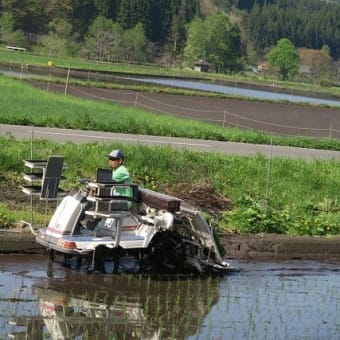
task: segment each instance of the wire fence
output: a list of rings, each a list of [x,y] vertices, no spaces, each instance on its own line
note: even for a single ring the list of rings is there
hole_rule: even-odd
[[[203,105],[194,106],[175,105],[172,97],[161,94],[151,93],[136,91],[130,91],[116,90],[104,88],[90,88],[83,86],[72,85],[72,80],[103,81],[103,82],[121,84],[135,84],[135,81],[121,75],[100,72],[75,70],[56,68],[53,67],[48,69],[29,65],[6,64],[8,74],[16,76],[20,78],[41,78],[41,76],[47,77],[47,82],[45,78],[46,90],[57,91],[72,95],[106,101],[119,104],[126,106],[133,106],[146,110],[178,117],[192,119],[220,125],[224,127],[236,127],[242,129],[253,130],[286,136],[304,136],[322,138],[329,138],[340,139],[340,113],[329,119],[322,122],[323,127],[317,127],[310,125],[315,122],[311,119],[299,119],[297,125],[283,123],[261,119],[261,112],[257,113],[256,117],[250,117],[248,113],[233,112],[226,103],[225,108],[219,108],[215,110],[205,109]],[[51,76],[66,79],[62,84],[55,83]],[[6,72],[5,66],[0,63],[1,69]],[[276,119],[280,118],[278,113]]]

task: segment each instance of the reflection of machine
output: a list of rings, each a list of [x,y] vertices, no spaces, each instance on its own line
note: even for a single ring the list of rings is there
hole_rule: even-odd
[[[87,276],[86,289],[79,280],[64,286],[64,279],[51,287],[34,287],[33,291],[39,300],[39,308],[44,327],[40,327],[40,331],[45,334],[36,334],[37,338],[64,339],[157,339],[170,338],[183,339],[196,333],[200,327],[204,318],[218,298],[220,278],[208,279],[161,281],[147,278],[119,276],[111,277],[103,283],[103,278],[100,274],[93,276]]]
[[[84,297],[74,297],[61,294],[55,291],[46,291],[36,288],[36,293],[39,297],[39,307],[41,315],[48,332],[53,339],[73,339],[78,337],[83,338],[86,334],[86,338],[91,339],[103,337],[103,339],[115,338],[112,333],[119,333],[124,330],[129,337],[134,334],[140,333],[143,327],[144,319],[143,310],[140,303],[117,302],[113,305],[109,305],[103,302],[99,302],[88,300]],[[152,334],[149,338],[153,338]]]
[[[212,230],[200,211],[187,205],[177,198],[138,187],[137,185],[127,184],[103,183],[98,181],[91,183],[87,183],[88,189],[85,193],[78,192],[67,196],[60,203],[51,219],[47,228],[42,228],[36,237],[36,241],[45,247],[53,260],[55,254],[63,254],[67,257],[77,256],[81,265],[81,258],[86,258],[89,269],[93,264],[97,270],[105,271],[105,261],[110,258],[113,263],[113,271],[148,272],[186,272],[201,273],[212,271],[219,271],[228,269],[228,264],[222,260],[220,253],[214,239]]]

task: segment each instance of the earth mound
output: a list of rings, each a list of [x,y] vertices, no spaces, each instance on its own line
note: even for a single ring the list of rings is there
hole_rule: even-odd
[[[206,183],[198,183],[194,184],[180,183],[173,187],[168,187],[162,188],[163,192],[165,193],[179,198],[191,205],[200,209],[205,212],[206,212],[215,217],[217,217],[224,211],[231,210],[233,207],[231,200],[225,197],[216,191],[210,184]]]

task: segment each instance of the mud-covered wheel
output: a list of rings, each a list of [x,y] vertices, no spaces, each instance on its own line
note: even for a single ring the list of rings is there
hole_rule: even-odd
[[[55,260],[55,251],[53,249],[49,249],[48,252],[48,259],[52,262],[56,261]]]
[[[81,256],[77,256],[76,259],[76,269],[79,270],[81,269],[82,265],[82,258]]]
[[[86,263],[86,270],[87,274],[89,274],[93,272],[94,270],[94,255],[93,251],[91,252],[85,257]]]

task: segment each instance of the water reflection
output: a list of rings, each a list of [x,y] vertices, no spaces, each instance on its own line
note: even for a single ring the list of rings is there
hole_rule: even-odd
[[[133,82],[157,84],[166,86],[183,88],[203,91],[214,92],[238,96],[246,98],[255,98],[274,101],[285,101],[299,103],[336,106],[340,107],[340,100],[314,97],[305,95],[296,95],[292,93],[280,93],[278,89],[273,85],[272,90],[263,90],[247,88],[240,86],[236,82],[234,86],[222,85],[209,83],[208,81],[187,80],[175,78],[149,77],[140,77],[122,76],[103,74],[96,72],[95,75],[95,79],[104,81],[115,82]],[[43,77],[49,79],[51,71],[50,69],[47,75],[46,70],[31,65],[24,67],[12,64],[9,70],[4,69],[0,69],[0,74],[21,79],[32,79],[36,78],[40,79]],[[72,77],[78,79],[88,79],[90,73],[77,70],[72,70]],[[54,76],[67,77],[67,75],[63,69],[53,69]]]
[[[12,338],[37,340],[42,339],[178,339],[283,339],[287,340],[308,339],[318,339],[339,340],[340,328],[340,271],[339,262],[309,261],[263,262],[234,262],[233,265],[241,270],[220,278],[203,278],[173,277],[168,279],[160,277],[143,277],[127,275],[97,274],[88,275],[83,272],[53,264],[49,272],[46,257],[10,255],[0,257],[0,339]]]
[[[49,335],[52,339],[128,339],[132,338],[157,339],[167,338],[178,339],[184,339],[197,333],[204,318],[208,313],[213,305],[218,301],[220,282],[218,278],[195,279],[185,278],[154,278],[148,277],[91,275],[84,277],[79,277],[79,272],[77,276],[72,275],[68,276],[66,286],[64,280],[48,280],[46,285],[33,285],[33,293],[37,297],[41,318],[39,323],[37,318],[31,318],[27,324],[27,331],[35,339],[42,339]]]
[[[340,101],[338,100],[325,99],[307,96],[305,96],[276,92],[274,86],[272,91],[268,91],[253,89],[249,89],[236,86],[218,85],[205,82],[163,78],[148,78],[136,77],[134,78],[130,77],[127,79],[132,79],[136,81],[171,86],[204,91],[221,93],[250,98],[256,98],[275,101],[285,101],[301,103],[316,104],[322,104],[334,106],[340,106]]]

